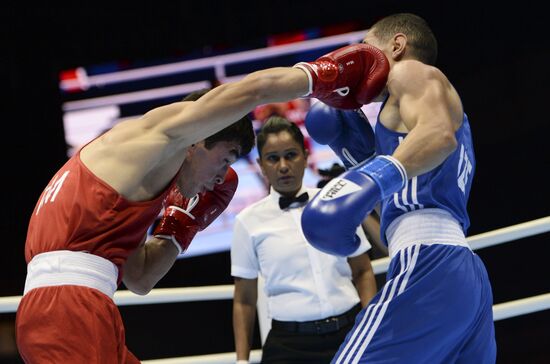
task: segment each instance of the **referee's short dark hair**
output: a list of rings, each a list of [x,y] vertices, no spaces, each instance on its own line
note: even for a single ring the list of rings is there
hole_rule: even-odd
[[[265,144],[269,134],[276,134],[283,131],[287,131],[292,137],[301,147],[305,154],[305,148],[304,137],[299,127],[294,123],[290,121],[285,118],[277,116],[271,116],[265,123],[261,128],[257,135],[256,142],[260,159],[262,155],[262,150]]]

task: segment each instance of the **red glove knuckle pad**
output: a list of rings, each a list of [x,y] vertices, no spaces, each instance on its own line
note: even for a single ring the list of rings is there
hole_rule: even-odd
[[[191,199],[186,198],[181,194],[176,185],[172,188],[165,201],[165,211],[159,223],[156,227],[152,235],[162,237],[170,236],[174,237],[181,247],[183,252],[187,249],[195,235],[210,225],[226,208],[233,197],[238,185],[238,177],[234,170],[230,167],[226,175],[223,183],[214,186],[213,191],[207,191],[198,195],[198,200],[194,206],[189,206]]]
[[[319,58],[316,62],[304,63],[309,66],[304,69],[310,70],[312,82],[312,96],[317,98],[326,104],[341,109],[356,109],[372,101],[385,87],[389,70],[389,63],[382,51],[375,47],[365,44],[357,44],[340,48]]]

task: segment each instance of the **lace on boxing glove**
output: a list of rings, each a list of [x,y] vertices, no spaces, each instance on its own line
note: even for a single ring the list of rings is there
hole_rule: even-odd
[[[198,203],[200,198],[198,194],[187,201],[185,208],[180,207],[176,205],[171,205],[166,207],[162,218],[156,227],[154,233],[154,237],[165,239],[171,241],[178,250],[178,255],[183,253],[187,249],[195,235],[199,231],[199,227],[196,223],[196,218],[191,212]]]
[[[365,44],[355,44],[338,49],[323,56],[313,62],[298,62],[294,67],[302,69],[307,75],[309,84],[308,93],[304,97],[314,97],[333,107],[344,109],[358,109],[364,104],[371,102],[373,98],[379,94],[385,86],[389,69],[389,63],[382,51],[375,47]]]

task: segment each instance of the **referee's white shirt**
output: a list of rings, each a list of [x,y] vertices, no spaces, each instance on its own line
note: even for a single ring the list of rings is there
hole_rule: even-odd
[[[268,299],[268,313],[270,318],[282,321],[307,321],[320,319],[341,314],[350,309],[360,301],[358,294],[351,280],[351,270],[346,258],[326,254],[311,246],[304,237],[300,223],[303,206],[281,210],[278,203],[280,194],[272,189],[270,195],[246,208],[236,216],[231,251],[231,272],[232,276],[248,279],[256,279],[260,273],[265,282],[265,292]],[[372,248],[360,226],[357,231],[362,243],[352,257],[363,253]],[[307,191],[310,199],[320,190],[302,187],[298,195]]]

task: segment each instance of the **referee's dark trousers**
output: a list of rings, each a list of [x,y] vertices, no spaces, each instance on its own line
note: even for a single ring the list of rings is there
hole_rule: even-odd
[[[330,363],[340,346],[344,341],[346,335],[353,326],[355,318],[362,307],[358,304],[348,311],[340,315],[319,320],[302,322],[293,322],[272,320],[272,326],[262,350],[262,363],[267,364],[297,364],[306,363],[317,364]]]

